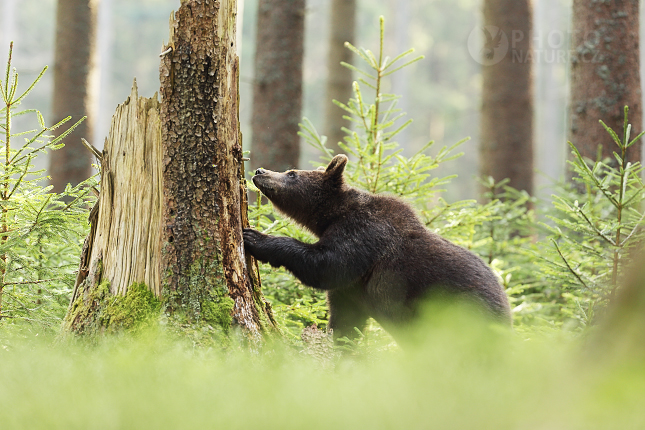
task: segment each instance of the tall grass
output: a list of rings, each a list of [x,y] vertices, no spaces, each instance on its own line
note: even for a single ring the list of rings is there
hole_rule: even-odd
[[[252,355],[241,348],[225,352],[200,349],[156,331],[134,337],[111,337],[91,346],[77,340],[29,342],[0,340],[0,426],[3,430],[26,429],[366,429],[645,429],[645,367],[642,362],[625,360],[599,365],[593,353],[580,354],[580,343],[562,339],[522,339],[508,330],[491,327],[458,311],[434,309],[433,318],[417,328],[418,343],[400,350],[374,353],[369,361],[349,355],[331,357],[326,365],[277,342]]]

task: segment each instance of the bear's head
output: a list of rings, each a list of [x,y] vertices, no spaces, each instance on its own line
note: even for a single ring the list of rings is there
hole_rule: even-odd
[[[346,186],[343,177],[343,173],[348,160],[346,156],[341,154],[334,157],[326,168],[322,166],[316,170],[290,170],[281,173],[259,168],[252,179],[257,188],[269,199],[278,210],[310,230],[315,234],[320,235],[334,215],[334,210],[340,203],[342,194]]]

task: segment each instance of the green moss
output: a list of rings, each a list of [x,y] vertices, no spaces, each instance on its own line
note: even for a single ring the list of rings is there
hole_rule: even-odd
[[[111,294],[108,281],[104,280],[95,288],[80,295],[73,304],[65,319],[65,328],[81,334],[95,334],[107,331],[112,332],[123,330],[136,330],[144,323],[160,315],[161,302],[144,283],[133,283],[128,289],[124,296]]]
[[[230,297],[221,259],[221,250],[213,249],[212,236],[196,234],[197,239],[193,243],[196,248],[192,251],[202,257],[195,258],[185,265],[178,263],[166,269],[162,276],[162,297],[164,313],[167,318],[167,328],[172,331],[181,332],[196,344],[210,345],[211,339],[225,345],[230,341],[229,337],[238,336],[233,329],[233,310],[236,302]],[[261,319],[260,323],[263,331],[272,325],[265,315],[265,308],[259,291],[253,291],[254,301]],[[167,243],[162,247],[162,253],[166,254],[172,251],[172,245]],[[176,273],[181,273],[174,285]]]
[[[161,302],[144,283],[134,283],[128,288],[125,296],[112,296],[112,300],[109,300],[101,316],[103,318],[104,326],[114,328],[124,328],[129,329],[137,326],[143,322],[159,315],[161,308]]]
[[[232,312],[235,304],[232,298],[228,296],[220,297],[217,300],[213,300],[202,302],[202,316],[204,321],[218,324],[227,333],[232,323]]]

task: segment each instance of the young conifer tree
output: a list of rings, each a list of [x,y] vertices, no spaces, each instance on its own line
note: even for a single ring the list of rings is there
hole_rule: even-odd
[[[2,101],[0,112],[0,261],[0,324],[27,321],[51,327],[58,325],[64,312],[67,295],[73,282],[73,271],[82,233],[86,224],[86,206],[91,199],[88,188],[82,183],[76,187],[68,187],[60,194],[52,193],[45,172],[34,167],[34,160],[43,153],[59,149],[63,146],[61,142],[81,123],[83,119],[68,127],[64,126],[71,118],[64,118],[54,126],[46,126],[42,114],[34,109],[20,109],[20,105],[43,76],[47,68],[43,69],[36,79],[25,89],[19,89],[17,73],[11,67],[13,42],[9,50],[9,58],[3,78],[0,82],[0,94]],[[16,131],[13,122],[14,118],[22,115],[31,116],[36,124],[32,130]]]

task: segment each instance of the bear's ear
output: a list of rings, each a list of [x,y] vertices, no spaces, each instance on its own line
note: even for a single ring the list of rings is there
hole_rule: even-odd
[[[343,154],[339,154],[334,157],[329,164],[325,170],[325,176],[337,178],[341,178],[348,160],[347,156]]]
[[[319,171],[323,171],[323,173],[326,169],[326,167],[324,166],[320,166],[315,170]]]

